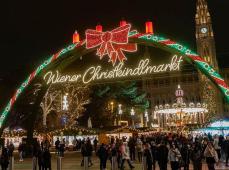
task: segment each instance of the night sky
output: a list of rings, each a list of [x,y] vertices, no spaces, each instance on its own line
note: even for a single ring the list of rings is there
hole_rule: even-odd
[[[54,53],[71,42],[73,33],[77,28],[83,38],[85,29],[90,28],[94,28],[97,23],[101,23],[105,29],[112,29],[118,26],[120,19],[124,18],[140,31],[144,31],[144,22],[149,19],[153,21],[155,26],[155,32],[185,44],[195,50],[195,24],[194,20],[196,8],[196,0],[150,0],[146,1],[140,0],[105,1],[101,0],[94,1],[90,0],[72,1],[68,0],[62,1],[39,0],[35,1],[21,0],[7,0],[4,5],[1,5],[1,42],[0,40],[1,59],[0,76],[5,75],[14,75],[21,74],[25,77],[39,64],[49,55]],[[208,0],[209,8],[212,18],[216,42],[217,52],[218,58],[224,59],[229,58],[229,49],[227,41],[229,37],[229,26],[228,22],[229,14],[229,0]]]

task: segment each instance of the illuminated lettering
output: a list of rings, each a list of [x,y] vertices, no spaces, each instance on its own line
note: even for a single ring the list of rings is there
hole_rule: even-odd
[[[54,72],[50,71],[48,72],[44,75],[44,79],[47,84],[52,84],[68,82],[81,82],[85,84],[95,81],[110,79],[115,79],[117,78],[130,77],[148,75],[156,73],[161,73],[170,71],[176,71],[180,70],[180,65],[183,60],[182,61],[182,56],[178,57],[177,55],[174,55],[171,60],[170,63],[157,65],[150,65],[150,59],[146,59],[140,60],[136,67],[133,68],[125,67],[123,62],[122,62],[115,66],[110,70],[103,70],[102,66],[94,66],[90,67],[83,72],[83,74],[63,75],[60,74],[59,71]]]

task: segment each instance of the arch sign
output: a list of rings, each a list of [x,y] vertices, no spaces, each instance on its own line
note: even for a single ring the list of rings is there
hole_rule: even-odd
[[[86,39],[70,45],[63,49],[52,55],[34,70],[19,87],[6,106],[0,114],[0,128],[2,127],[15,102],[22,93],[41,72],[51,64],[55,63],[58,59],[66,57],[68,53],[72,52],[78,48],[93,49],[97,49],[96,55],[98,55],[100,59],[106,57],[113,67],[113,69],[104,71],[101,66],[94,66],[87,69],[81,74],[65,75],[61,75],[58,71],[54,72],[50,71],[44,75],[44,79],[47,84],[54,84],[59,82],[76,81],[74,82],[81,81],[86,84],[101,78],[102,79],[110,79],[122,77],[138,76],[167,71],[179,70],[182,59],[184,59],[192,63],[216,85],[229,104],[229,88],[228,86],[218,72],[201,57],[184,46],[169,39],[150,33],[140,33],[135,30],[131,31],[131,25],[127,24],[110,31],[102,32],[89,29],[85,31]],[[151,65],[148,58],[140,60],[136,67],[132,68],[125,67],[124,63],[127,61],[126,53],[133,53],[137,51],[137,44],[142,43],[149,45],[177,54],[173,56],[171,62],[169,63],[158,65]]]

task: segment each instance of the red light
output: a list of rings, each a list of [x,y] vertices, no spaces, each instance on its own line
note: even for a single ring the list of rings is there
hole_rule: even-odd
[[[153,30],[153,23],[151,21],[147,21],[145,24],[146,26],[146,33],[154,34],[152,33],[154,33]]]
[[[98,24],[96,27],[96,31],[101,32],[102,32],[102,25]]]
[[[127,22],[125,20],[121,20],[120,23],[120,27],[123,26],[127,25]]]
[[[79,35],[77,31],[75,31],[73,35],[73,43],[78,43],[79,41]]]

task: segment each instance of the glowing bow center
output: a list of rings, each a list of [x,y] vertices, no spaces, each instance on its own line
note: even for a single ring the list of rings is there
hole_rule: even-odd
[[[107,42],[111,41],[112,37],[112,33],[108,31],[104,33],[101,38],[103,42]]]

